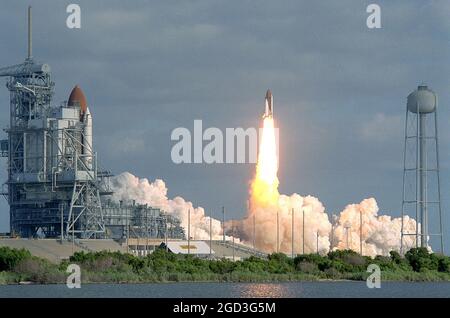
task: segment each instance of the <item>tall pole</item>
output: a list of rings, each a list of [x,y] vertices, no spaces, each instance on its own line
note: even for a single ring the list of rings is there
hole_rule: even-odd
[[[416,181],[416,195],[415,193],[416,199],[416,208],[415,206],[416,212],[416,220],[420,220],[419,219],[419,211],[420,199],[419,195],[420,191],[419,177],[420,171],[420,158],[419,154],[420,150],[420,131],[419,133],[420,127],[420,122],[419,120],[420,116],[419,107],[419,103],[417,103],[416,108],[416,138],[417,136],[416,145],[416,177],[415,175]],[[416,221],[416,248],[419,247],[419,241],[421,238],[419,235],[419,223],[423,223],[421,219],[419,222]]]
[[[158,220],[156,219],[156,215],[155,210],[152,210],[152,214],[151,223],[150,229],[151,231],[157,228],[158,224]],[[154,251],[156,247],[154,246],[152,246],[152,251]]]
[[[346,248],[348,251],[349,247],[349,228],[351,228],[347,225],[345,226],[346,232]]]
[[[363,247],[362,230],[362,211],[360,208],[360,254],[362,257],[363,253]]]
[[[32,8],[30,5],[28,8],[28,59],[31,59],[32,57]]]
[[[141,243],[140,239],[142,235],[141,230],[142,229],[138,229],[136,235],[137,233],[137,243],[136,250],[137,256],[140,256],[141,250],[141,248],[140,243]],[[139,217],[139,221],[136,222],[140,222],[138,224],[142,223],[141,222],[141,218],[142,214],[140,214]]]
[[[166,251],[168,251],[168,219],[166,214],[165,216],[165,241]]]
[[[332,224],[331,228],[330,243],[330,251],[332,250],[334,243],[334,224]]]
[[[63,242],[64,237],[63,228],[64,217],[63,212],[64,212],[62,204],[60,204],[59,208],[60,206],[61,218],[61,245]]]
[[[351,248],[353,245],[353,239],[351,231],[349,234],[350,248],[353,249]],[[350,227],[351,229],[351,224]]]
[[[148,209],[146,204],[146,240],[145,251],[145,255],[148,255],[148,250],[149,236],[148,219]]]
[[[302,229],[302,254],[305,254],[305,211],[303,207],[302,212],[303,212]]]
[[[291,250],[291,255],[293,259],[294,257],[294,209],[292,209],[292,219],[291,226],[292,224],[291,233],[292,231],[291,236],[291,241],[292,245]]]
[[[334,245],[334,234],[335,218],[333,214],[331,218],[332,220],[331,232],[330,245],[330,251],[331,251]]]
[[[316,253],[319,254],[319,232],[317,229],[316,238]]]
[[[212,257],[212,217],[210,214],[209,221],[209,230],[210,242],[209,246],[210,245],[209,253],[210,255],[210,260]]]
[[[344,228],[346,229],[346,249],[349,249],[349,242],[348,231],[348,227]]]
[[[276,245],[277,243],[276,250],[278,254],[279,252],[279,212],[277,209],[277,221],[276,223],[277,227],[276,232],[277,230],[276,234],[277,232],[277,238]]]
[[[223,243],[225,243],[225,209],[223,205],[222,210],[222,223],[223,239]]]
[[[444,250],[443,231],[442,217],[441,204],[441,200],[440,179],[440,171],[439,154],[438,133],[437,112],[437,108],[435,111],[435,118],[434,116],[435,122],[435,134],[436,156],[436,167],[437,171],[438,197],[439,222],[440,234],[440,248],[441,254],[444,254]]]
[[[235,235],[234,220],[232,220],[232,231],[233,241],[232,239],[233,245],[233,261],[235,261]]]
[[[188,256],[190,253],[190,209],[188,209]]]
[[[421,228],[421,247],[427,247],[428,227],[427,205],[426,190],[427,165],[426,150],[426,119],[425,114],[419,114],[420,118],[420,199],[421,203],[420,206]]]
[[[405,184],[406,174],[406,153],[407,149],[408,133],[408,127],[409,113],[408,108],[406,108],[406,112],[405,129],[404,128],[405,136],[404,142],[403,161],[403,168],[404,166],[402,180],[403,185],[402,190],[402,201],[401,222],[401,233],[400,250],[400,254],[403,255],[404,253],[404,225],[405,203],[405,198],[406,188]]]
[[[253,217],[253,249],[256,249],[256,212],[254,212]]]
[[[72,211],[72,256],[74,253],[74,226],[75,228],[74,219],[74,214]]]
[[[126,207],[126,239],[127,253],[129,253],[129,218],[128,207]],[[122,205],[121,203],[120,205]]]

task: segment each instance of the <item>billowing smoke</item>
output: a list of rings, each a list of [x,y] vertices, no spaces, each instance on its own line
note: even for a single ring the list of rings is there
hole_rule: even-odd
[[[350,204],[341,212],[333,229],[332,244],[332,248],[339,249],[345,249],[349,248],[359,252],[361,248],[360,239],[362,233],[362,251],[363,255],[386,255],[392,250],[400,251],[401,241],[401,218],[393,218],[387,215],[382,215],[378,216],[379,209],[376,201],[373,197],[362,201],[358,204]],[[414,233],[416,229],[416,221],[408,216],[404,216],[404,228],[406,233]],[[415,246],[415,236],[404,236],[404,247],[407,249]]]
[[[294,253],[297,254],[305,253],[316,253],[317,249],[321,254],[328,252],[330,246],[329,235],[331,231],[331,224],[326,213],[323,205],[317,198],[310,196],[303,197],[297,194],[292,194],[291,196],[279,195],[277,204],[265,206],[252,206],[247,217],[239,222],[239,237],[249,244],[255,243],[256,248],[268,252],[278,251],[290,254],[292,251],[292,240],[294,243]],[[305,231],[304,238],[305,243],[303,247],[303,219],[305,224],[304,229]],[[295,225],[292,232],[292,223]],[[277,223],[279,229],[277,234]],[[291,235],[294,234],[293,241]],[[279,246],[277,249],[277,240]]]
[[[304,253],[317,253],[317,248],[322,255],[332,249],[346,249],[348,236],[348,247],[358,252],[360,248],[360,218],[362,214],[363,254],[372,256],[379,255],[386,255],[392,250],[400,250],[401,218],[393,218],[387,215],[378,215],[378,210],[377,202],[372,198],[366,199],[358,204],[349,204],[334,220],[330,220],[322,203],[316,197],[293,194],[289,196],[280,194],[276,203],[262,206],[251,206],[245,219],[234,221],[236,241],[252,246],[254,240],[257,248],[267,252],[277,251],[277,210],[279,229],[279,251],[290,254],[292,250],[292,210],[294,214],[294,253],[299,254],[303,252],[303,218],[305,223],[304,246]],[[172,199],[167,198],[167,188],[163,180],[157,179],[152,182],[145,178],[139,178],[127,172],[111,178],[111,187],[114,192],[113,200],[117,202],[121,200],[129,203],[134,200],[138,204],[146,204],[158,208],[178,218],[187,234],[188,214],[189,209],[191,216],[191,239],[209,239],[209,218],[202,207],[194,208],[192,203],[178,196]],[[212,239],[217,240],[222,239],[222,229],[220,220],[212,218]],[[411,233],[415,231],[416,221],[405,215],[404,222],[405,230]],[[415,236],[406,236],[404,240],[404,247],[413,247],[415,243]],[[231,239],[231,222],[227,222],[226,227],[227,239]]]
[[[239,233],[246,243],[254,242],[255,247],[266,252],[280,251],[286,253],[325,253],[330,248],[329,235],[331,226],[323,205],[318,199],[311,196],[303,197],[297,194],[289,196],[281,195],[278,190],[279,182],[277,174],[278,170],[275,123],[273,117],[269,115],[263,117],[263,131],[259,145],[258,158],[255,174],[250,186],[250,204],[247,217],[239,223]]]
[[[305,253],[317,253],[324,254],[330,250],[341,249],[351,249],[360,253],[360,235],[362,231],[362,249],[363,255],[375,256],[380,255],[388,255],[391,250],[400,251],[401,241],[401,217],[393,218],[388,215],[378,215],[379,208],[374,198],[365,199],[358,204],[350,204],[330,221],[323,205],[317,198],[311,196],[303,197],[297,194],[289,196],[280,195],[278,203],[275,207],[256,208],[250,211],[248,216],[243,220],[239,222],[239,237],[249,244],[253,244],[253,236],[257,248],[266,251],[277,251],[277,221],[279,225],[278,238],[280,252],[292,254],[292,210],[294,214],[294,254],[299,254],[303,252],[303,217],[305,224],[305,239],[304,249]],[[416,229],[416,221],[408,216],[404,216],[404,228],[406,233],[414,233]],[[415,246],[415,236],[411,235],[403,237],[403,243],[406,250]]]
[[[205,215],[204,209],[200,207],[194,208],[192,203],[178,196],[172,199],[168,199],[167,194],[167,188],[163,180],[157,179],[152,182],[145,178],[140,179],[127,171],[111,178],[111,190],[115,192],[112,197],[113,201],[117,202],[121,201],[130,203],[134,200],[137,204],[147,204],[152,207],[159,208],[165,212],[178,218],[181,222],[181,226],[185,229],[187,235],[188,219],[188,212],[190,209],[190,235],[192,239],[209,239],[210,217]],[[212,221],[212,239],[222,239],[222,233],[221,222],[213,218]]]

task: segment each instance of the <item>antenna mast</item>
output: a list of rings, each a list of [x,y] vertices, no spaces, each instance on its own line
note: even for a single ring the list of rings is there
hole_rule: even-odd
[[[30,5],[28,8],[28,59],[31,59],[32,57],[32,8]]]

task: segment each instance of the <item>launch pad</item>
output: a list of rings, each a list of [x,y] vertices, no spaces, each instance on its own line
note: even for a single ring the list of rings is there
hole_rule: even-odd
[[[31,24],[31,6],[28,10],[28,55],[23,63],[7,67],[0,68],[0,77],[8,77],[7,86],[10,93],[10,125],[5,130],[9,138],[1,141],[1,156],[8,159],[8,180],[4,185],[2,193],[6,198],[10,207],[10,235],[19,237],[72,238],[92,238],[165,237],[184,238],[184,232],[178,220],[155,208],[125,202],[115,205],[110,199],[112,193],[108,186],[108,179],[113,175],[99,168],[97,154],[93,149],[92,116],[86,98],[80,87],[75,86],[68,99],[58,106],[52,106],[53,89],[55,85],[51,77],[51,67],[47,64],[38,62],[32,57]]]

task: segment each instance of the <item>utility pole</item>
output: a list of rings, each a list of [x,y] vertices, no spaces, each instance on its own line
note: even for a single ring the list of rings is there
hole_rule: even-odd
[[[253,248],[255,251],[256,247],[256,212],[254,212],[253,217]]]
[[[28,8],[28,59],[29,61],[32,57],[32,8],[30,5]]]
[[[294,257],[294,209],[292,209],[292,221],[291,223],[292,227],[291,232],[292,230],[291,236],[292,234],[291,240],[292,246],[291,250],[292,248],[291,255],[293,259]]]
[[[142,235],[141,231],[139,230],[141,229],[137,229],[137,234],[136,232],[137,239],[136,252],[138,257],[139,257],[141,252],[141,248],[140,243],[141,243],[140,239]],[[138,221],[136,222],[138,222],[142,221],[140,220]]]
[[[133,231],[135,235],[135,239],[134,243],[135,249],[133,254],[140,256],[140,240],[141,234],[138,228]],[[140,220],[142,215],[140,213],[138,216],[136,209],[134,208],[136,204],[136,201],[134,200],[133,199],[132,204],[133,207],[131,211],[133,212],[134,210],[135,220],[135,225],[138,225],[141,220]],[[139,216],[139,221],[138,219]]]
[[[363,247],[362,230],[362,211],[360,208],[360,254],[362,257],[363,253]]]
[[[346,249],[349,249],[349,229],[347,226],[346,231]]]
[[[148,212],[147,203],[146,205],[146,237],[145,254],[147,257],[148,253],[148,246],[149,236],[148,219]]]
[[[334,225],[333,223],[331,227],[330,242],[330,251],[332,251],[334,243]]]
[[[331,232],[330,247],[330,251],[331,251],[334,245],[334,235],[336,220],[336,215],[333,214],[331,218],[332,222]]]
[[[165,239],[166,253],[168,250],[168,222],[167,215],[165,215]]]
[[[127,255],[130,251],[130,249],[128,240],[130,229],[129,222],[128,211],[128,207],[126,207],[125,210],[125,219],[126,233],[126,237],[125,237],[127,245]],[[122,207],[122,200],[119,201],[119,206]]]
[[[63,244],[64,234],[63,230],[64,216],[63,214],[64,210],[62,204],[59,205],[59,206],[61,214],[61,244]]]
[[[158,224],[158,219],[157,221],[155,211],[156,210],[152,209],[152,215],[150,225],[151,225],[150,228],[150,232],[152,229],[156,229]],[[152,251],[155,251],[156,247],[154,246],[152,246]]]
[[[74,253],[74,228],[75,227],[74,220],[74,214],[72,210],[72,256]]]
[[[233,263],[235,260],[235,235],[234,220],[232,220],[232,228],[233,244]]]
[[[210,215],[209,222],[209,226],[210,242],[210,250],[209,248],[210,260],[212,257],[212,215]]]
[[[190,253],[190,209],[188,209],[188,256]]]
[[[276,250],[278,254],[279,252],[279,212],[277,209],[277,223],[276,221],[277,229],[277,238],[276,245],[277,243]]]
[[[223,205],[222,210],[222,217],[223,215],[222,222],[223,238],[223,243],[225,243],[225,209]]]
[[[316,238],[316,251],[318,255],[319,253],[319,232],[317,229]]]
[[[349,230],[351,227],[352,226],[348,223],[346,223],[344,227],[346,230],[346,248],[348,251],[349,247]]]
[[[303,228],[302,231],[302,254],[305,254],[305,208],[302,209],[303,214],[302,227]]]

